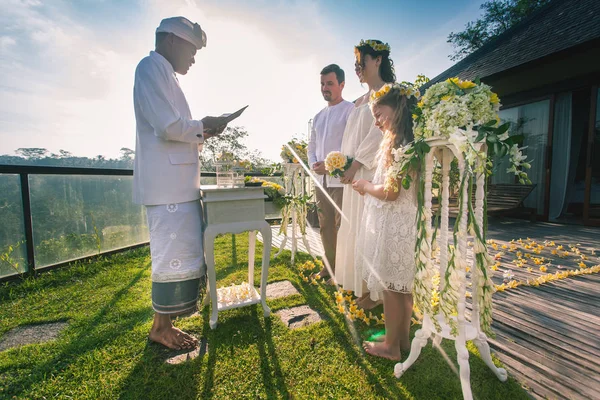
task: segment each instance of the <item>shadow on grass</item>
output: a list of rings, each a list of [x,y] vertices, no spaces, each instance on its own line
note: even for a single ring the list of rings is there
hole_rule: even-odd
[[[171,365],[165,362],[169,358],[178,353],[154,343],[147,342],[139,361],[124,380],[120,392],[119,399],[154,399],[159,398],[170,399],[174,398],[181,399],[196,399],[198,390],[197,384],[199,377],[203,372],[203,360],[206,355],[202,352],[194,359],[186,361],[176,365]]]
[[[262,335],[266,340],[257,342],[261,363],[260,367],[264,383],[267,390],[267,399],[282,398],[292,398],[287,388],[279,362],[273,341],[272,326],[272,322],[270,318],[266,318],[264,325],[264,330],[262,330]],[[252,317],[258,318],[256,306],[252,310]],[[274,393],[273,388],[277,388],[278,393]],[[265,341],[267,346],[265,350]],[[275,379],[273,383],[273,375]]]
[[[213,397],[214,375],[217,357],[219,351],[218,340],[214,330],[211,330],[209,324],[210,316],[209,311],[210,313],[209,307],[204,307],[203,312],[203,331],[208,339],[209,345],[208,358],[206,370],[204,378],[204,384],[202,390],[201,399],[210,399]]]
[[[138,272],[124,287],[114,294],[111,300],[87,321],[75,322],[68,330],[76,329],[80,332],[64,344],[56,356],[39,365],[34,366],[27,375],[9,384],[4,390],[7,395],[17,397],[36,383],[45,380],[47,376],[52,376],[65,370],[87,353],[95,350],[100,347],[104,347],[115,341],[119,336],[115,332],[129,332],[142,321],[147,319],[152,312],[149,308],[140,309],[127,313],[119,314],[118,317],[121,322],[116,324],[109,329],[102,329],[103,324],[112,322],[110,314],[117,302],[126,296],[128,292],[141,278],[145,274],[145,269]],[[0,370],[0,375],[8,371]]]
[[[215,330],[210,330],[208,322],[210,316],[208,306],[203,310],[204,322],[203,329],[210,343],[207,365],[203,378],[203,386],[200,398],[205,399],[210,399],[214,397],[214,375],[218,357],[228,358],[235,357],[235,350],[252,345],[257,346],[260,363],[260,371],[267,399],[291,398],[285,382],[273,341],[272,324],[271,319],[267,318],[262,321],[262,308],[260,308],[261,316],[257,311],[261,305],[249,307],[250,315],[246,311],[238,310],[229,312],[239,312],[239,315],[231,316]]]
[[[341,328],[340,316],[338,311],[334,309],[334,306],[331,298],[327,298],[315,287],[296,286],[296,288],[304,297],[312,308],[317,310],[325,319],[325,323],[329,325],[335,337],[343,340],[339,341],[341,347],[345,353],[349,361],[357,364],[363,371],[366,377],[368,384],[376,390],[376,392],[385,398],[405,398],[406,394],[399,389],[391,379],[391,372],[375,375],[365,359],[365,354],[357,337],[353,337],[350,330]],[[381,384],[382,379],[386,384],[385,386]],[[344,340],[346,344],[341,344]],[[390,362],[385,363],[390,365]]]
[[[377,393],[385,398],[410,398],[421,399],[446,398],[450,393],[461,394],[460,377],[452,371],[458,368],[455,346],[453,341],[444,340],[439,350],[433,347],[431,339],[423,349],[419,358],[401,378],[397,379],[393,376],[394,362],[367,355],[362,349],[360,340],[374,333],[376,327],[366,327],[363,323],[349,321],[340,315],[335,305],[333,293],[335,289],[329,286],[325,287],[326,293],[332,297],[325,296],[318,286],[300,284],[295,287],[304,297],[312,308],[317,310],[323,315],[336,337],[346,340],[347,344],[341,345],[349,360],[356,363],[364,371],[367,381]],[[517,382],[512,379],[502,384],[477,353],[470,352],[471,384],[475,398],[489,399],[528,398]],[[301,254],[298,263],[309,260],[310,256]],[[411,339],[421,326],[417,325],[411,328]],[[294,272],[295,266],[288,266]],[[403,353],[403,360],[409,355]]]

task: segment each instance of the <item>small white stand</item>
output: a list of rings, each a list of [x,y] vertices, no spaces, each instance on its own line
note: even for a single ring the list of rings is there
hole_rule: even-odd
[[[477,290],[473,290],[472,297],[473,304],[470,323],[465,317],[465,298],[467,282],[464,278],[458,292],[458,313],[457,317],[458,335],[453,335],[449,326],[444,320],[443,315],[424,315],[422,328],[416,331],[415,336],[411,344],[411,350],[406,362],[395,364],[394,373],[398,379],[417,360],[423,347],[427,344],[429,338],[433,335],[433,344],[438,345],[444,339],[454,340],[460,369],[460,380],[464,399],[469,400],[473,399],[470,381],[469,355],[466,345],[466,341],[473,340],[483,360],[501,381],[506,381],[507,373],[505,369],[496,367],[493,363],[486,335],[480,330],[480,314]],[[435,156],[442,166],[442,184],[441,221],[439,242],[440,250],[440,276],[444,277],[448,264],[449,192],[449,177],[450,165],[453,159],[457,158],[461,177],[465,168],[465,161],[462,153],[446,140],[435,138],[427,140],[431,148],[426,160],[424,201],[426,210],[432,211],[432,176]],[[459,241],[458,245],[461,256],[467,258],[467,213],[468,189],[465,184],[463,191],[458,195],[462,197],[464,207],[459,226]],[[475,217],[479,226],[483,228],[483,212],[485,175],[481,173],[476,176],[476,190]],[[473,288],[477,288],[481,277],[474,260],[471,269],[471,280]],[[435,317],[442,329],[438,333],[432,321]],[[485,151],[482,144],[478,144],[476,150]],[[427,226],[431,226],[431,216],[425,222]]]
[[[266,303],[266,290],[272,238],[271,228],[265,220],[264,201],[265,197],[263,187],[231,188],[219,188],[215,186],[202,186],[201,191],[201,202],[203,209],[205,227],[204,232],[204,244],[211,304],[211,312],[210,325],[211,329],[216,329],[219,311],[261,303],[266,318],[270,315],[270,310]],[[216,283],[216,274],[214,260],[214,241],[217,235],[228,233],[240,233],[249,230],[248,283],[254,291],[250,298],[239,302],[223,304],[218,302],[218,297]],[[256,231],[260,231],[263,238],[263,245],[260,295],[253,286],[254,278],[254,266],[256,242]]]
[[[302,165],[294,163],[284,163],[284,182],[286,195],[295,196],[303,196],[307,193],[306,186],[306,176]],[[298,238],[297,232],[300,222],[307,226],[307,220],[299,221],[298,218],[306,218],[298,212],[298,207],[291,205],[291,264],[294,264]],[[282,228],[281,232],[284,236],[278,251],[275,256],[279,256],[285,248],[288,238],[287,227],[288,221],[282,220]],[[307,251],[314,259],[315,256],[311,250],[305,233],[300,232],[300,236]]]

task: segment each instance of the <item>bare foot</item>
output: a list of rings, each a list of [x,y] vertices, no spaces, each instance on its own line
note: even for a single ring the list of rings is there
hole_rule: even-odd
[[[369,337],[369,341],[374,342],[384,342],[385,340],[385,333],[377,335],[372,335]],[[410,342],[409,345],[403,348],[401,345],[400,350],[401,353],[406,353],[410,351]]]
[[[391,347],[384,342],[371,342],[365,341],[363,343],[363,347],[366,352],[371,355],[384,358],[395,361],[400,361],[401,355],[399,348]]]
[[[365,310],[370,310],[383,303],[381,300],[375,301],[370,298],[369,294],[366,294],[357,300],[357,306]]]
[[[310,275],[310,279],[311,278],[317,279],[317,275],[318,276],[323,279],[330,278],[330,275],[327,269],[324,267],[322,270],[317,273],[314,273]]]
[[[149,335],[149,340],[163,345],[171,349],[178,350],[195,348],[198,344],[198,340],[192,336],[173,326],[157,329],[154,326]]]

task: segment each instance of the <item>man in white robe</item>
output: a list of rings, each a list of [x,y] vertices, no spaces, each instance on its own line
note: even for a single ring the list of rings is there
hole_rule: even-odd
[[[220,133],[225,127],[224,119],[217,117],[206,117],[201,120],[193,120],[188,104],[174,73],[185,75],[193,64],[196,51],[206,46],[206,35],[199,25],[181,17],[163,19],[156,31],[156,49],[138,63],[135,73],[134,94],[134,104],[136,123],[136,148],[134,166],[134,184],[133,199],[136,204],[145,204],[150,234],[150,246],[152,262],[152,304],[155,311],[154,323],[149,336],[151,340],[173,349],[194,348],[197,344],[197,339],[173,326],[170,317],[196,310],[201,279],[205,274],[202,231],[202,215],[199,201],[200,191],[199,151],[204,140]]]
[[[326,266],[318,273],[322,277],[332,276],[335,269],[337,234],[340,226],[343,191],[343,186],[338,179],[329,175],[325,168],[324,160],[330,152],[341,150],[342,140],[348,117],[354,108],[354,104],[343,99],[342,94],[345,83],[345,73],[337,64],[332,64],[325,67],[321,72],[321,92],[328,105],[314,117],[311,131],[311,135],[307,149],[309,162],[324,190],[315,188],[321,239],[325,253]]]

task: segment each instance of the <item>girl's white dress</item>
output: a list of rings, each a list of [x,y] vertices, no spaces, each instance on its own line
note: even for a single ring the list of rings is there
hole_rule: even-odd
[[[399,197],[393,201],[385,201],[366,194],[362,221],[358,234],[355,256],[357,270],[362,270],[363,277],[367,284],[368,289],[372,292],[379,293],[384,290],[388,290],[403,293],[411,293],[415,270],[416,219],[417,209],[417,189],[418,183],[415,179],[408,190],[400,188]],[[383,184],[385,177],[385,170],[381,156],[372,183],[377,184]]]

